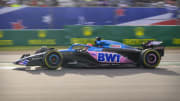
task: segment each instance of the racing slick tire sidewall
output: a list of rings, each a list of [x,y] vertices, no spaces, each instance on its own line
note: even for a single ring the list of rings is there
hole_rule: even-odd
[[[141,58],[140,56],[141,60],[142,61],[140,61],[143,66],[143,67],[147,68],[152,69],[156,68],[159,64],[161,59],[159,52],[153,49],[146,49],[142,51],[141,54]],[[154,58],[152,60],[149,58]]]
[[[43,61],[44,59],[44,65],[49,69],[54,70],[61,67],[63,61],[63,57],[61,53],[55,50],[50,50],[52,51],[48,51],[45,55]],[[52,58],[52,57],[55,58],[55,62],[54,64],[51,58]]]

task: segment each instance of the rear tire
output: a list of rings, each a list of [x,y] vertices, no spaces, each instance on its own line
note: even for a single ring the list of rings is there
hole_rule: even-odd
[[[62,65],[63,59],[62,54],[59,52],[55,50],[51,50],[47,52],[43,60],[44,60],[44,65],[49,69],[54,70],[58,68]]]
[[[140,61],[141,59],[140,63],[141,63],[143,67],[147,68],[152,69],[156,68],[159,64],[161,59],[159,52],[153,49],[146,49],[141,52]]]

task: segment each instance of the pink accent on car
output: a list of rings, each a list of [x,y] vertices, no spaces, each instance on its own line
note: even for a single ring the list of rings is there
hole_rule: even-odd
[[[111,45],[111,47],[116,48],[121,48],[121,46],[119,45]]]
[[[115,53],[111,52],[102,52],[92,51],[88,51],[89,54],[95,59],[99,62],[104,63],[132,63],[134,62],[125,57],[120,54]]]

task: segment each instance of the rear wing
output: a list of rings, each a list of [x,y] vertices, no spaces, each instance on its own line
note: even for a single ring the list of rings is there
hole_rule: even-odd
[[[164,50],[165,46],[164,46],[162,41],[155,41],[151,40],[153,41],[148,41],[147,43],[143,43],[142,46],[143,49],[147,49],[150,48],[155,50],[159,52],[161,56],[164,56]]]
[[[149,41],[145,43],[142,44],[143,49],[152,48],[156,47],[163,46],[163,42],[161,41],[156,41],[152,40],[150,41]]]

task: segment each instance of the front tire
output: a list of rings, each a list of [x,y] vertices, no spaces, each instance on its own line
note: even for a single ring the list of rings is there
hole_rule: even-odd
[[[152,69],[156,68],[159,64],[161,59],[159,52],[153,49],[146,49],[141,52],[140,60],[142,61],[140,61],[143,66],[143,67]]]
[[[62,54],[59,52],[55,50],[51,50],[47,52],[44,58],[44,65],[49,69],[50,69],[54,70],[58,68],[62,65],[63,59]]]

